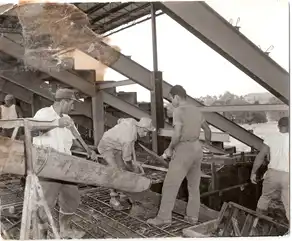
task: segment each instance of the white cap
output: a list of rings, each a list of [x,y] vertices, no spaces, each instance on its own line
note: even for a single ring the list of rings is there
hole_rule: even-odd
[[[148,130],[149,131],[154,131],[156,130],[152,123],[152,120],[151,119],[146,117],[142,117],[138,123],[137,124],[138,127],[144,128]]]

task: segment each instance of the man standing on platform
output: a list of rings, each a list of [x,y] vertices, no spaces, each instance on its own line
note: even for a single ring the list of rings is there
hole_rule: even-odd
[[[285,210],[288,221],[290,220],[289,215],[290,210],[289,205],[289,168],[290,164],[289,159],[289,117],[282,117],[278,122],[278,127],[279,131],[276,135],[272,135],[264,140],[265,144],[255,159],[250,178],[252,183],[257,184],[257,177],[256,173],[257,171],[263,163],[265,156],[269,154],[270,156],[270,160],[267,171],[264,176],[263,186],[262,190],[262,194],[258,202],[257,207],[257,211],[262,214],[267,215],[270,201],[276,196],[274,195],[280,193]]]
[[[0,119],[3,120],[10,120],[24,117],[20,108],[14,104],[15,100],[13,95],[7,94],[4,99],[5,104],[0,106]],[[3,129],[3,136],[7,137],[11,137],[12,136],[13,128],[11,129]]]
[[[200,205],[200,195],[201,161],[203,157],[202,147],[199,140],[200,132],[201,128],[203,128],[205,135],[205,141],[210,144],[211,138],[211,131],[202,114],[198,108],[188,103],[186,99],[187,95],[185,89],[179,85],[175,85],[170,91],[170,98],[174,107],[173,118],[173,122],[174,130],[171,142],[169,146],[165,151],[163,155],[165,157],[172,157],[162,190],[162,198],[159,211],[156,218],[147,220],[147,222],[153,225],[157,225],[170,224],[172,219],[172,212],[179,189],[184,178],[187,177],[189,196],[185,219],[187,221],[195,224],[198,220]]]
[[[80,147],[80,145],[68,128],[74,124],[73,120],[68,115],[73,108],[75,100],[77,101],[74,90],[68,89],[58,89],[55,95],[55,101],[52,106],[40,109],[35,115],[34,118],[41,121],[53,121],[58,119],[59,124],[59,128],[54,128],[38,136],[33,138],[33,144],[35,145],[52,148],[59,152],[65,153],[71,155],[71,147],[74,145]],[[77,184],[71,184],[55,181],[54,180],[40,179],[41,184],[43,189],[45,198],[50,209],[53,210],[57,200],[60,207],[59,221],[60,227],[60,234],[61,238],[68,238],[79,239],[83,237],[85,233],[82,231],[73,230],[70,225],[71,220],[80,203],[80,195]],[[48,229],[48,221],[43,209],[39,209],[40,228],[41,230],[42,238],[46,238]]]
[[[143,118],[138,122],[134,119],[130,118],[126,119],[119,119],[118,124],[111,129],[105,132],[98,146],[98,150],[109,166],[134,172],[139,173],[140,171],[136,163],[133,163],[133,159],[135,154],[134,146],[138,136],[144,137],[151,131],[156,131],[152,124],[152,120],[148,118]],[[126,196],[122,193],[118,194],[115,190],[111,189],[110,197],[111,195],[110,203],[112,207],[116,210],[121,210],[126,209],[131,207],[125,204],[128,202]]]

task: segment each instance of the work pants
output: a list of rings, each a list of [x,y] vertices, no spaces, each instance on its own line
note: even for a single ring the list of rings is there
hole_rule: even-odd
[[[269,206],[269,204],[272,199],[279,198],[279,192],[285,209],[287,219],[290,220],[289,215],[289,209],[290,211],[289,204],[289,172],[280,171],[273,169],[268,169],[268,170],[265,175],[262,190],[262,194],[258,202],[257,207],[260,210],[267,211]]]
[[[169,167],[163,186],[162,191],[162,198],[158,214],[158,218],[165,220],[170,220],[172,217],[172,213],[180,185],[186,176],[188,183],[188,189],[189,195],[186,213],[188,217],[194,218],[198,218],[200,206],[200,193],[199,186],[200,188],[201,168],[201,161],[203,157],[202,147],[199,141],[193,142],[183,142],[179,143],[176,147],[171,161]]]
[[[75,213],[80,203],[81,197],[80,199],[80,195],[77,184],[70,184],[53,181],[45,179],[41,179],[40,181],[44,194],[44,196],[50,210],[54,210],[57,200],[60,208],[60,213],[67,215],[70,215]],[[38,214],[41,221],[41,222],[46,223],[48,222],[47,217],[45,213],[43,208],[39,208]]]
[[[125,170],[126,170],[126,166],[122,158],[122,151],[114,149],[105,149],[101,142],[99,146],[98,145],[98,150],[99,152],[109,165],[118,169]],[[118,194],[114,189],[110,189],[111,193],[111,197],[115,197],[119,195]]]

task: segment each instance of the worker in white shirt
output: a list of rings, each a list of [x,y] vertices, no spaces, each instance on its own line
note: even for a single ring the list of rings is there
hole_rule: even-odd
[[[105,132],[98,146],[98,151],[109,165],[116,168],[130,171],[134,172],[139,173],[139,167],[133,161],[134,150],[134,146],[138,136],[143,137],[147,135],[150,131],[156,131],[152,124],[152,120],[148,118],[143,118],[138,122],[131,118],[126,119],[120,119],[117,125],[111,129]],[[122,210],[130,207],[125,205],[127,198],[123,193],[118,194],[115,190],[112,189],[110,195],[111,196],[110,203],[112,207],[116,210]]]
[[[76,102],[75,92],[70,89],[58,89],[55,95],[55,101],[52,106],[40,109],[35,115],[34,118],[41,121],[53,121],[57,119],[59,120],[59,128],[54,128],[38,136],[33,138],[33,144],[39,146],[52,148],[59,152],[65,153],[71,155],[71,147],[74,145],[79,147],[81,146],[67,127],[74,125],[73,120],[67,115],[73,108],[75,100]],[[60,227],[60,234],[61,238],[70,238],[79,239],[83,237],[85,233],[81,231],[73,230],[70,226],[70,222],[80,203],[80,195],[76,184],[69,184],[51,180],[41,179],[41,183],[44,193],[45,198],[50,209],[52,210],[55,206],[57,199],[60,209],[59,221]],[[48,221],[43,209],[39,209],[38,214],[39,214],[41,234],[46,238],[48,227]]]
[[[13,95],[8,94],[8,95],[5,96],[4,101],[5,102],[3,106],[2,104],[0,107],[0,119],[3,120],[10,120],[24,117],[20,108],[14,104],[15,100]],[[12,129],[3,129],[3,136],[10,137],[11,137],[13,131],[13,127]]]
[[[270,201],[275,197],[275,194],[280,193],[282,201],[284,205],[287,219],[289,220],[289,117],[282,117],[278,122],[279,133],[270,137],[265,139],[265,144],[260,151],[255,160],[252,170],[250,179],[252,183],[257,184],[257,177],[256,173],[259,168],[262,164],[266,155],[270,154],[270,160],[267,171],[264,176],[264,178],[262,190],[262,194],[258,202],[257,206],[257,210],[259,213],[267,215],[267,213]]]

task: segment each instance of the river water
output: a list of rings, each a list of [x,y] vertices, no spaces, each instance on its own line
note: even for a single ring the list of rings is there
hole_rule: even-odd
[[[250,124],[252,125],[245,124],[240,126],[247,130],[253,130],[254,134],[258,136],[263,139],[264,139],[267,137],[277,133],[278,131],[277,122],[267,122],[269,123]],[[230,141],[223,144],[226,146],[235,146],[237,150],[237,152],[248,151],[250,151],[250,147],[231,137],[230,136]],[[219,131],[212,127],[210,128],[214,131]]]

